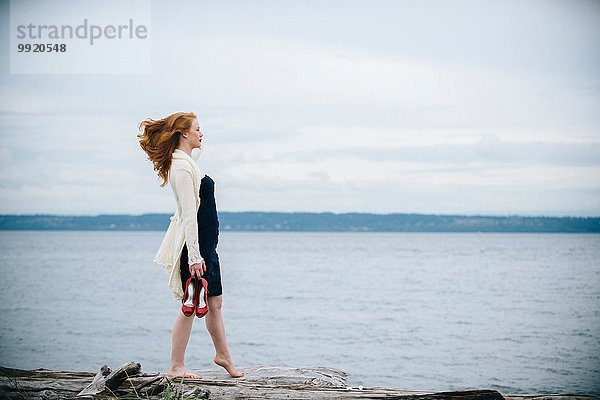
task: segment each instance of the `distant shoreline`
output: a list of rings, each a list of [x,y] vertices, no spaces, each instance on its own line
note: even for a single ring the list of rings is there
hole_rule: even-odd
[[[600,233],[600,217],[569,217],[523,216],[447,215],[398,213],[390,214],[350,213],[264,212],[231,212],[221,211],[219,215],[220,231],[263,231],[286,232],[476,232],[581,233]],[[0,230],[83,230],[122,231],[165,231],[170,221],[170,213],[151,213],[142,215],[108,214],[85,216],[76,216],[45,214],[0,214]]]

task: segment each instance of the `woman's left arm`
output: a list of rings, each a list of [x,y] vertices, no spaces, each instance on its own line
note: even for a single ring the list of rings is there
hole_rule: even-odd
[[[188,258],[190,266],[197,263],[201,263],[203,259],[201,256],[199,248],[197,219],[196,208],[196,200],[193,182],[193,176],[191,172],[184,169],[179,169],[174,172],[172,186],[178,198],[181,208],[181,218],[184,225],[185,239],[188,252]]]

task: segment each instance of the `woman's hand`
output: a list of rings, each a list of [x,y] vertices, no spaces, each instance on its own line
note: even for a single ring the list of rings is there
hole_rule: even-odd
[[[191,275],[194,276],[194,275],[199,278],[206,272],[206,265],[204,260],[203,259],[200,263],[196,263],[191,265],[189,268]]]

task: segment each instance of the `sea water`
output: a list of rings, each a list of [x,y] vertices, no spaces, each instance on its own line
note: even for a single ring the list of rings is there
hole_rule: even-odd
[[[430,390],[489,388],[506,393],[600,393],[600,235],[552,234],[371,233],[221,232],[218,246],[224,290],[223,312],[231,351],[239,368],[259,366],[331,366],[349,373],[348,384]],[[128,361],[139,361],[144,371],[164,371],[169,367],[171,327],[180,304],[172,297],[163,268],[151,262],[165,232],[51,231],[4,231],[0,233],[0,366],[28,369],[43,368],[95,371],[104,363],[116,368]],[[218,368],[212,364],[213,348],[203,320],[196,320],[186,355],[186,366],[197,369]]]

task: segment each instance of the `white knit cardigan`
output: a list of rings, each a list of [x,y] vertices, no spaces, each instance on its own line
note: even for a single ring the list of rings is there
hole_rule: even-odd
[[[201,182],[204,175],[200,170],[196,162],[201,152],[201,148],[194,148],[191,157],[182,150],[176,149],[172,154],[172,163],[168,175],[168,182],[173,191],[177,205],[177,209],[174,215],[170,217],[170,223],[160,246],[154,258],[154,262],[163,266],[170,277],[168,285],[171,289],[175,299],[181,300],[184,294],[181,281],[180,266],[180,257],[185,242],[187,248],[189,265],[201,262],[202,258],[199,251],[197,213],[200,203],[199,191]]]

